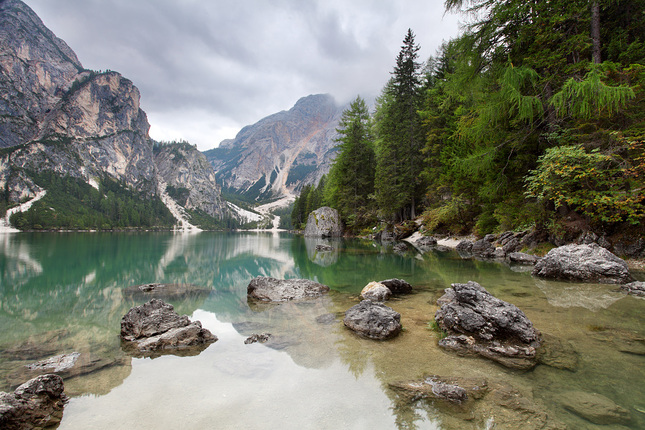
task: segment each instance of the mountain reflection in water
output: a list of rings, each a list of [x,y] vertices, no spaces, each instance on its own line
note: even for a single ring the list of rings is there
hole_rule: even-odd
[[[534,279],[529,273],[501,263],[461,259],[455,252],[393,253],[389,247],[357,240],[323,241],[272,233],[202,233],[196,234],[148,233],[85,233],[0,235],[0,390],[10,390],[28,376],[24,365],[62,353],[79,352],[98,365],[90,374],[69,376],[64,382],[70,399],[60,429],[161,428],[358,428],[481,429],[494,422],[501,428],[530,412],[573,428],[594,428],[592,424],[563,408],[560,396],[573,390],[601,394],[630,411],[632,420],[625,425],[602,428],[645,428],[645,401],[643,301],[614,292],[610,286],[558,283]],[[510,371],[484,359],[452,355],[437,347],[437,334],[427,328],[437,308],[436,300],[451,283],[475,280],[496,296],[520,307],[539,330],[572,350],[577,358],[569,370],[541,364],[531,372]],[[220,339],[196,357],[163,356],[155,359],[134,359],[122,352],[118,338],[121,317],[132,307],[147,299],[127,287],[151,283],[190,284],[198,293],[169,297],[177,312],[199,320]],[[392,299],[386,304],[402,314],[403,334],[383,343],[361,338],[343,327],[343,312],[358,302],[361,289],[369,282],[395,277],[405,279],[415,287],[413,294]],[[498,406],[485,398],[474,407],[460,409],[434,401],[407,398],[390,389],[393,383],[421,380],[426,375],[485,378],[492,387],[522,395],[524,410]],[[276,304],[247,303],[246,287],[254,276],[312,279],[330,286],[333,291],[321,298],[305,302]],[[252,333],[271,333],[268,343],[243,344]],[[330,244],[334,251],[317,251],[316,244]]]

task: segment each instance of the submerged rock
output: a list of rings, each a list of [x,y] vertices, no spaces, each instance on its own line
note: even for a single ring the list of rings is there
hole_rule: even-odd
[[[445,400],[452,403],[461,404],[469,400],[482,398],[488,391],[488,382],[483,378],[445,377],[434,375],[429,375],[420,380],[390,383],[389,387],[397,392],[399,396],[406,397],[410,400],[427,399],[436,399]]]
[[[317,244],[315,248],[316,251],[333,251],[334,249],[332,246],[324,244]]]
[[[54,373],[66,379],[68,379],[89,374],[113,366],[125,364],[125,357],[113,357],[107,358],[88,353],[71,352],[54,356],[24,366],[7,376],[8,382],[13,386],[18,386],[21,382],[39,375]]]
[[[645,282],[638,281],[625,284],[620,287],[620,290],[630,295],[641,297],[645,297]]]
[[[211,288],[197,286],[190,284],[169,284],[151,283],[146,284],[131,286],[124,289],[124,296],[136,299],[142,299],[147,300],[154,298],[165,300],[174,300],[188,298],[206,297],[212,292]]]
[[[572,244],[559,247],[553,249],[535,265],[532,274],[538,277],[597,283],[614,283],[619,284],[633,282],[633,278],[630,274],[626,262],[599,245],[592,243],[580,245]]]
[[[262,301],[279,302],[312,298],[320,296],[328,292],[330,288],[328,286],[306,279],[290,279],[282,280],[274,278],[260,276],[251,280],[247,288],[247,295],[252,298]]]
[[[376,302],[383,302],[390,298],[392,291],[387,287],[381,283],[377,282],[370,282],[362,289],[361,293],[361,297],[366,300],[370,300]]]
[[[554,336],[543,333],[541,336],[542,338],[542,343],[538,351],[538,359],[539,363],[563,370],[576,371],[578,367],[579,359],[578,354],[573,347],[570,342],[558,338]]]
[[[121,335],[125,348],[133,351],[135,355],[159,355],[163,353],[186,355],[198,354],[210,344],[218,340],[209,330],[202,328],[200,321],[190,321],[187,315],[180,316],[174,310],[173,306],[158,299],[152,299],[147,303],[132,308],[121,320]]]
[[[560,399],[564,408],[589,421],[595,424],[603,425],[610,424],[628,424],[631,419],[630,411],[618,405],[608,398],[599,394],[579,391],[571,391],[561,395]]]
[[[373,302],[369,300],[365,300],[346,311],[345,316],[343,321],[345,326],[359,334],[370,339],[383,340],[391,338],[399,334],[402,328],[400,321],[400,314],[389,307],[382,304]]]
[[[309,214],[304,234],[307,237],[338,237],[342,236],[342,225],[340,220],[340,216],[337,210],[329,207],[322,207],[317,209]]]
[[[539,332],[534,328],[531,322],[520,309],[513,305],[496,298],[476,282],[470,281],[466,284],[453,284],[438,301],[440,308],[434,315],[439,327],[448,333],[447,337],[439,341],[439,345],[459,353],[475,353],[498,362],[504,366],[519,369],[530,369],[536,365],[536,350],[540,344]]]
[[[390,383],[389,387],[394,393],[394,410],[401,416],[409,415],[419,409],[418,402],[422,401],[431,403],[433,407],[447,410],[442,419],[442,428],[459,429],[463,428],[492,429],[553,430],[563,430],[567,427],[548,413],[546,408],[540,402],[533,399],[530,393],[524,394],[507,383],[499,381],[488,381],[484,378],[446,377],[434,375],[418,380]]]
[[[507,255],[509,260],[514,263],[528,265],[534,265],[539,261],[539,257],[529,254],[518,252],[512,252]]]
[[[256,334],[255,333],[250,336],[244,341],[244,344],[252,344],[257,342],[261,343],[265,343],[266,342],[270,339],[272,335],[270,333],[266,333]]]
[[[64,385],[61,377],[53,374],[46,374],[32,379],[19,386],[13,393],[0,392],[0,427],[4,430],[15,430],[43,428],[57,425],[62,420],[64,406],[68,399],[64,392]]]

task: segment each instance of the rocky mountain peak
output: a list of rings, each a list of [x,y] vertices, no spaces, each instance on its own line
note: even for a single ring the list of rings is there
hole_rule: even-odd
[[[254,124],[243,128],[234,139],[225,141],[219,147],[204,153],[215,169],[218,179],[228,191],[256,200],[263,200],[288,195],[295,191],[299,191],[304,185],[317,183],[323,175],[327,173],[334,155],[337,135],[336,128],[344,107],[338,106],[332,96],[325,94],[316,94],[301,98],[291,109],[268,116]]]

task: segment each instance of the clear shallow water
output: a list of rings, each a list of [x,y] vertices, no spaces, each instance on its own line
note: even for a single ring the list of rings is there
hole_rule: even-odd
[[[66,390],[71,397],[59,429],[120,429],[287,428],[421,429],[486,428],[486,422],[432,402],[401,403],[388,384],[400,381],[417,380],[426,375],[477,377],[506,382],[569,428],[645,429],[644,301],[615,292],[615,286],[549,282],[532,278],[529,273],[500,263],[463,260],[452,252],[398,255],[366,241],[339,241],[333,245],[340,249],[331,253],[315,252],[315,241],[284,234],[257,233],[177,235],[166,233],[108,234],[69,234],[0,235],[0,390],[7,391],[20,381],[24,365],[63,352],[82,351],[107,364],[101,371],[65,380]],[[454,356],[437,347],[437,334],[426,327],[436,311],[436,300],[451,283],[476,280],[494,295],[520,307],[540,331],[570,345],[579,358],[576,372],[540,365],[530,372],[511,371],[484,359]],[[124,287],[152,282],[192,284],[212,288],[211,294],[168,301],[180,312],[199,320],[220,339],[197,356],[136,359],[122,353],[118,337],[121,316],[141,301],[123,294]],[[393,341],[379,342],[359,338],[342,326],[342,313],[357,302],[360,291],[369,281],[400,277],[415,286],[415,293],[387,302],[402,315],[403,333]],[[253,277],[261,275],[280,278],[301,277],[316,280],[332,287],[330,295],[312,302],[262,306],[246,303],[246,286]],[[571,390],[599,393],[631,411],[632,421],[628,426],[596,426],[563,409],[560,397]],[[243,340],[252,333],[271,332],[279,342],[272,348],[262,344],[244,345]],[[338,317],[332,324],[319,324],[315,318],[331,313]]]

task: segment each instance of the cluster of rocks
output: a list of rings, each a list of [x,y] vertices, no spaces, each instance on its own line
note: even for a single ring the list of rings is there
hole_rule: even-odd
[[[199,353],[210,344],[218,340],[209,330],[202,328],[201,321],[191,321],[187,315],[181,316],[175,312],[173,306],[158,299],[153,299],[142,305],[134,307],[125,314],[121,321],[121,337],[124,349],[137,356],[155,356],[167,353],[182,355],[194,355]]]
[[[483,238],[475,241],[469,240],[463,240],[457,245],[456,249],[460,256],[467,258],[472,257],[484,259],[507,259],[512,262],[516,262],[524,264],[535,264],[537,258],[529,254],[519,252],[519,250],[527,246],[527,243],[531,243],[530,237],[524,232],[518,233],[510,232],[506,232],[499,235],[488,234]]]
[[[345,312],[345,316],[343,320],[345,326],[364,337],[377,340],[382,340],[389,339],[397,335],[401,332],[402,328],[400,321],[401,315],[397,312],[382,303],[387,300],[393,295],[406,294],[412,292],[412,286],[404,280],[394,278],[376,282],[371,282],[366,285],[361,292],[362,301]]]
[[[637,296],[645,296],[645,283],[636,281],[630,273],[626,262],[603,247],[595,243],[583,244],[571,244],[558,247],[551,250],[542,258],[536,256],[519,252],[508,252],[522,245],[516,236],[511,234],[506,234],[497,238],[493,235],[488,235],[484,238],[476,241],[464,240],[457,245],[457,251],[463,257],[475,257],[484,259],[497,258],[505,258],[514,263],[533,265],[532,275],[542,278],[560,280],[595,283],[624,284],[621,288],[624,292]],[[498,243],[505,243],[501,246],[494,247],[495,239]]]

